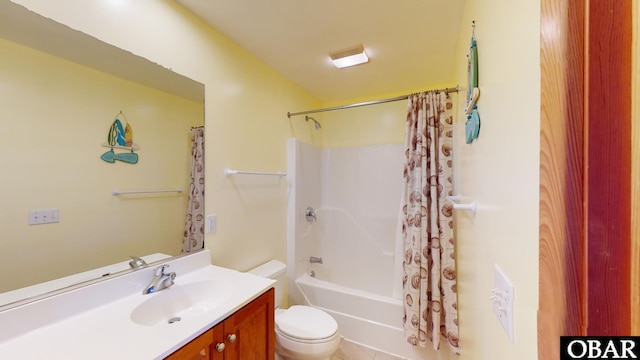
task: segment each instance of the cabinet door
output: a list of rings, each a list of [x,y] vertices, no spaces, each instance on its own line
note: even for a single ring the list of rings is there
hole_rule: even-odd
[[[221,360],[225,359],[225,353],[226,353],[225,349],[226,345],[224,341],[224,335],[223,326],[222,322],[210,330],[212,333],[212,338],[213,340],[210,347],[211,354],[210,359],[213,360]]]
[[[165,360],[212,360],[211,354],[213,337],[212,334],[213,329],[212,329],[199,336],[175,352],[168,356]]]
[[[274,289],[272,288],[261,296],[238,311],[224,322],[225,350],[225,360],[274,360],[275,343],[274,320]]]

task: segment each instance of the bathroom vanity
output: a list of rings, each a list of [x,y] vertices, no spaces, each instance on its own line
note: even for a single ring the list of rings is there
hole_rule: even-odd
[[[74,289],[36,301],[0,311],[0,359],[78,359],[82,358],[103,359],[274,359],[274,307],[273,280],[211,265],[210,251],[204,250],[197,253],[175,258],[167,262],[169,269],[177,274],[174,285],[146,296],[141,292],[153,278],[157,265]]]

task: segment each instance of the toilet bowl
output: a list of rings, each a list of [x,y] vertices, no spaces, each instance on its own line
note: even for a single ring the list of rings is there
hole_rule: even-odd
[[[336,350],[340,342],[340,338],[336,321],[330,315],[323,311],[309,306],[296,305],[284,310],[278,309],[275,314],[276,332],[276,350],[283,360],[302,360],[329,359]]]
[[[285,309],[280,309],[286,266],[283,262],[272,260],[248,272],[255,275],[276,280],[275,287],[275,307],[276,358],[287,360],[328,360],[337,349],[341,340],[338,330],[337,322],[327,313],[319,309],[304,305],[295,305]]]

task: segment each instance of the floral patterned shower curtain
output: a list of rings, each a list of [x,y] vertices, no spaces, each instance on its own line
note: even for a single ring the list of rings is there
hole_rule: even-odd
[[[403,278],[404,325],[406,341],[415,346],[427,347],[427,339],[431,340],[434,349],[439,350],[441,337],[445,339],[452,352],[459,355],[455,259],[453,229],[453,208],[446,198],[452,192],[452,102],[446,93],[427,92],[409,96],[406,129],[404,177],[405,183],[402,202],[402,238],[404,245]]]
[[[189,197],[183,242],[182,252],[186,253],[204,248],[204,181],[205,177],[204,170],[204,127],[199,127],[191,129],[191,176]]]

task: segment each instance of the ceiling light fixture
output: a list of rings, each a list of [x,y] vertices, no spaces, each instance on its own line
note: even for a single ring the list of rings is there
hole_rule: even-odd
[[[331,59],[334,64],[337,68],[341,68],[367,63],[369,60],[366,54],[362,45],[358,45],[358,46],[337,52],[330,54]]]

